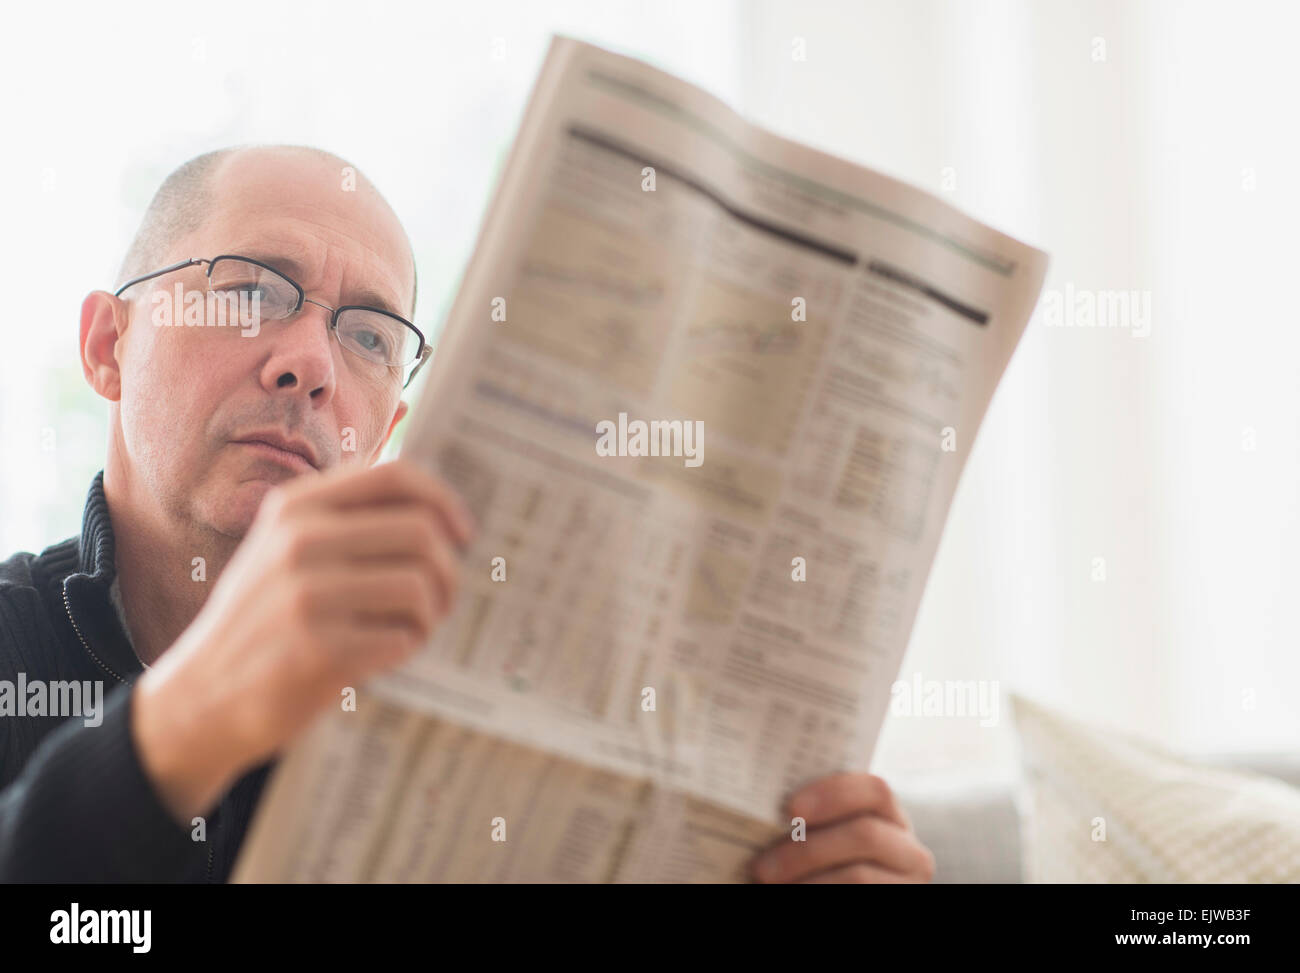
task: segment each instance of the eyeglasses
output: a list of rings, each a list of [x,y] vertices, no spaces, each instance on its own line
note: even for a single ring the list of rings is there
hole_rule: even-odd
[[[310,303],[331,312],[330,328],[344,349],[375,365],[404,368],[416,364],[402,385],[405,389],[433,352],[423,335],[411,322],[389,311],[368,306],[350,305],[334,308],[306,298],[301,286],[267,264],[252,258],[233,255],[221,255],[211,259],[192,258],[128,280],[117,289],[114,296],[119,296],[131,286],[190,266],[205,265],[209,291],[222,300],[250,302],[255,295],[261,319],[280,320],[287,319],[301,310],[304,303]]]

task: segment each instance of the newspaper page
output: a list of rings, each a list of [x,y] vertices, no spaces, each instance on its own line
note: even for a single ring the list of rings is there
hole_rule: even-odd
[[[647,65],[567,38],[554,39],[404,440],[403,452],[457,487],[480,522],[458,606],[423,652],[361,690],[356,711],[326,714],[283,758],[260,806],[235,874],[236,881],[740,881],[753,854],[791,828],[781,803],[792,789],[830,772],[867,770],[959,475],[993,392],[1037,300],[1048,258],[920,190],[756,128],[709,94]]]

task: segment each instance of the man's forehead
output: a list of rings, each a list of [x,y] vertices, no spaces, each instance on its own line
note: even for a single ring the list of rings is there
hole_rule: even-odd
[[[212,245],[216,247],[210,256],[229,254],[253,258],[278,270],[305,288],[310,296],[313,289],[338,280],[342,288],[339,303],[373,305],[404,316],[408,313],[408,298],[412,284],[409,274],[404,278],[388,259],[378,253],[346,247],[323,248],[318,244],[306,244],[285,233],[282,223],[276,232],[261,234],[238,233],[224,236]]]
[[[341,174],[342,161],[305,154],[253,150],[235,155],[216,175],[211,185],[213,196],[209,216],[191,243],[219,247],[217,252],[192,255],[208,257],[231,252],[264,260],[310,287],[321,277],[339,275],[345,288],[368,288],[383,301],[368,300],[361,303],[397,304],[392,310],[404,313],[414,286],[412,255],[404,229],[384,200],[362,178],[346,183]],[[355,184],[356,192],[343,188]]]

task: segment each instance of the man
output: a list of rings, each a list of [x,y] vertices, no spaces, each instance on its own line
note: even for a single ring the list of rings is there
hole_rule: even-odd
[[[0,770],[0,879],[10,881],[226,881],[274,758],[346,687],[400,663],[427,641],[452,608],[459,585],[459,556],[474,531],[466,506],[445,484],[403,461],[374,465],[408,406],[401,399],[404,380],[428,353],[413,325],[416,279],[412,250],[400,222],[373,186],[337,157],[310,148],[275,146],[224,150],[194,159],[168,177],[152,202],[122,268],[118,294],[94,291],[83,302],[79,343],[85,378],[110,405],[108,456],[90,491],[80,536],[0,564],[0,679],[28,684],[102,680],[107,689],[98,722],[58,715],[6,716]],[[782,843],[755,860],[759,881],[900,881],[929,879],[934,864],[880,778],[847,773],[812,783],[796,794],[790,812],[808,820],[807,841]],[[258,299],[260,327],[178,327],[194,293]]]

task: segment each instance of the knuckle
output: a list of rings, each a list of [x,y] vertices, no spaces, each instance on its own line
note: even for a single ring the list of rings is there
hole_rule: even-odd
[[[850,825],[850,833],[855,843],[864,848],[871,848],[876,845],[879,836],[878,823],[874,817],[863,815],[853,819]]]

